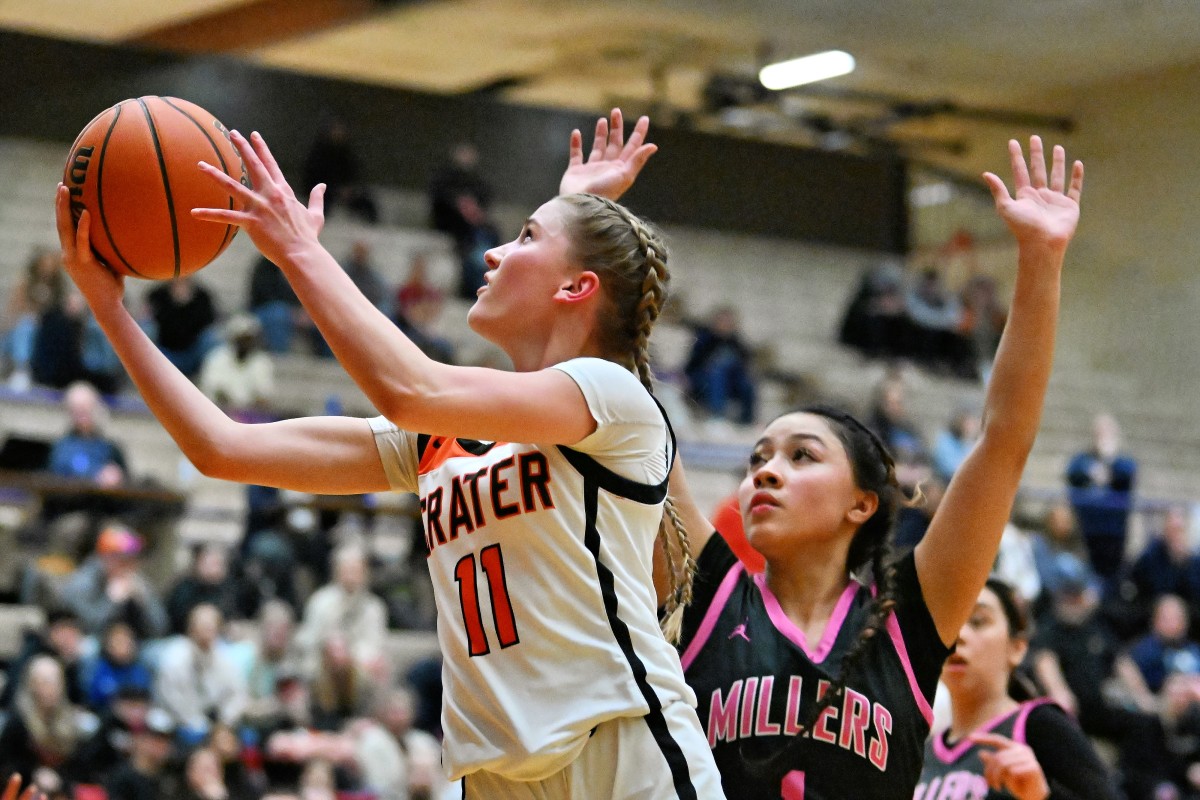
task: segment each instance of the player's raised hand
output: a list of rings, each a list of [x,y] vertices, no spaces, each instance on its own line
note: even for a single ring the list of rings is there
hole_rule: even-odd
[[[242,201],[243,209],[199,208],[191,210],[194,217],[213,222],[236,225],[245,230],[261,253],[276,264],[282,264],[301,251],[318,243],[318,238],[324,223],[323,201],[325,186],[321,184],[314,188],[306,205],[299,200],[285,178],[262,136],[255,131],[249,140],[236,131],[231,131],[231,138],[245,163],[253,188],[245,186],[211,165],[201,162],[200,167],[219,184]]]
[[[56,223],[65,269],[93,310],[100,304],[120,304],[124,289],[124,279],[100,263],[92,251],[90,240],[90,214],[86,209],[82,210],[78,223],[73,220],[70,204],[70,194],[65,185],[59,182],[55,200]],[[1,800],[8,800],[6,795]]]
[[[996,749],[992,750],[981,750],[979,754],[985,768],[984,776],[990,788],[999,791],[1006,791],[1019,800],[1045,800],[1050,794],[1048,783],[1042,769],[1030,747],[998,734],[988,733],[971,735],[970,739],[977,744]]]
[[[10,778],[2,794],[0,794],[0,800],[18,800],[18,792],[19,794],[19,800],[40,800],[44,797],[32,783],[21,793],[21,778],[19,774],[13,774]]]
[[[1064,149],[1057,145],[1053,148],[1052,165],[1048,176],[1041,137],[1031,136],[1028,167],[1018,141],[1013,138],[1008,144],[1015,191],[1011,196],[1003,181],[992,172],[984,173],[984,178],[992,193],[997,210],[1020,243],[1039,241],[1065,247],[1075,233],[1078,220],[1084,173],[1083,162],[1074,160],[1068,184],[1066,172],[1066,158]]]
[[[623,118],[619,108],[613,108],[610,118],[601,117],[596,124],[593,148],[585,160],[583,152],[581,132],[577,129],[571,133],[569,163],[560,183],[560,194],[591,193],[616,201],[629,189],[648,160],[657,150],[657,145],[645,142],[650,120],[646,115],[639,118],[628,141],[624,141]]]

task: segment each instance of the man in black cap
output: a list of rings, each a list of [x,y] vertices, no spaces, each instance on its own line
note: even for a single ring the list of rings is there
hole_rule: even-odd
[[[96,732],[80,746],[75,759],[79,776],[91,782],[101,783],[108,779],[117,767],[131,758],[134,732],[145,727],[148,713],[151,707],[151,694],[148,688],[125,684],[119,688],[101,718]]]
[[[160,800],[176,796],[174,782],[167,773],[166,768],[174,749],[175,725],[169,713],[157,707],[151,707],[146,713],[142,724],[131,731],[131,748],[128,760],[118,767],[104,784],[109,797],[124,800]]]

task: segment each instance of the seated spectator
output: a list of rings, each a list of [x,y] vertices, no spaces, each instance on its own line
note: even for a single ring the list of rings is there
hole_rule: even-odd
[[[907,391],[902,375],[896,371],[891,371],[876,386],[873,403],[867,423],[889,450],[896,462],[897,476],[903,486],[911,488],[915,486],[928,475],[928,449],[916,423],[911,419],[906,406]]]
[[[166,604],[172,634],[185,634],[192,610],[201,603],[215,606],[225,619],[236,619],[240,616],[236,584],[230,579],[228,554],[225,546],[215,543],[208,543],[194,547],[190,573],[181,577],[168,594]]]
[[[947,427],[937,433],[930,453],[934,472],[942,481],[948,483],[957,469],[972,449],[980,434],[980,413],[974,406],[960,406],[955,411]]]
[[[332,557],[333,581],[314,592],[305,606],[302,623],[296,637],[304,662],[305,675],[316,677],[321,660],[321,648],[332,633],[341,633],[349,645],[354,661],[374,676],[383,677],[386,673],[385,649],[387,633],[387,612],[384,602],[370,592],[367,554],[359,544],[346,544],[336,550]]]
[[[220,611],[214,605],[202,604],[193,608],[189,618],[187,636],[174,638],[164,645],[160,655],[154,692],[157,704],[170,714],[183,742],[193,744],[203,740],[217,721],[235,728],[240,724],[247,702],[247,691],[242,673],[219,645],[218,640],[222,620]]]
[[[303,178],[300,187],[307,194],[318,184],[324,183],[326,187],[324,206],[326,216],[330,216],[340,206],[370,224],[376,224],[379,219],[378,207],[369,190],[363,185],[360,170],[360,159],[351,139],[349,128],[343,119],[334,117],[327,120],[321,127],[305,159]]]
[[[216,745],[207,745],[197,748],[188,754],[184,767],[185,794],[181,796],[186,800],[257,800],[258,794],[246,781],[240,770],[240,763],[229,764],[222,758],[222,754]]]
[[[377,704],[373,720],[354,731],[356,760],[366,788],[384,798],[434,798],[443,796],[448,785],[440,766],[440,742],[430,734],[414,727],[415,701],[412,692],[407,687],[399,686],[387,692]]]
[[[1066,475],[1069,496],[1093,567],[1106,582],[1109,592],[1113,589],[1124,562],[1129,517],[1133,507],[1136,461],[1121,452],[1120,428],[1111,414],[1100,413],[1093,419],[1091,447],[1074,455],[1068,464]]]
[[[962,316],[960,326],[961,332],[969,342],[978,373],[985,383],[988,379],[1002,333],[1007,321],[1007,310],[1000,301],[995,280],[987,275],[977,275],[968,280],[962,291]]]
[[[1162,725],[1155,715],[1127,708],[1106,690],[1116,681],[1116,664],[1120,650],[1119,642],[1099,613],[1099,594],[1078,575],[1062,582],[1053,597],[1050,611],[1039,622],[1030,657],[1035,675],[1052,699],[1077,717],[1086,734],[1112,742],[1119,750],[1119,767],[1124,776],[1125,788],[1133,800],[1153,800],[1170,787],[1170,765]]]
[[[1146,613],[1159,597],[1169,594],[1177,595],[1193,610],[1200,609],[1200,558],[1190,540],[1188,512],[1185,507],[1177,505],[1169,508],[1164,518],[1160,535],[1152,539],[1135,561],[1129,573],[1129,578],[1136,591],[1136,601]]]
[[[283,699],[279,690],[286,680],[293,679],[300,673],[300,656],[293,642],[294,626],[294,614],[290,606],[278,599],[264,604],[259,614],[259,636],[246,676],[248,703],[244,719],[247,724],[261,731],[276,727],[284,718]]]
[[[275,391],[273,359],[263,348],[260,322],[253,315],[239,314],[230,318],[224,325],[224,341],[209,351],[202,363],[197,383],[200,389],[218,405],[230,412],[255,412],[261,414],[270,410]]]
[[[107,408],[94,387],[85,382],[77,382],[68,387],[63,396],[63,404],[68,413],[71,427],[68,432],[55,443],[49,458],[49,470],[63,477],[92,480],[104,486],[118,485],[124,481],[126,469],[124,454],[119,444],[103,436],[108,417]]]
[[[1163,721],[1167,731],[1167,742],[1173,757],[1173,774],[1175,785],[1182,789],[1181,797],[1187,800],[1196,800],[1200,795],[1200,724],[1200,681],[1194,676],[1173,676],[1167,680],[1161,693]]]
[[[438,333],[435,327],[443,309],[443,298],[439,293],[426,295],[421,299],[413,299],[408,302],[404,311],[397,311],[394,322],[417,347],[429,357],[442,363],[455,364],[455,349],[453,343]]]
[[[63,670],[65,688],[69,702],[79,707],[87,701],[83,683],[82,654],[81,646],[83,635],[79,618],[71,611],[64,609],[55,609],[48,612],[46,629],[44,633],[31,629],[25,631],[21,649],[8,665],[7,678],[0,694],[0,715],[11,710],[21,684],[21,679],[28,671],[28,667],[34,658],[41,656],[49,656],[55,659]]]
[[[959,334],[962,321],[962,310],[958,299],[944,286],[939,270],[925,269],[906,293],[906,311],[912,331],[911,354],[924,365],[938,371],[944,371],[963,377],[976,377],[970,343]]]
[[[839,340],[842,344],[856,348],[866,356],[890,358],[906,355],[908,350],[909,329],[905,306],[904,269],[895,262],[885,261],[866,271],[854,296],[847,307],[840,329]]]
[[[1071,557],[1091,573],[1087,550],[1078,529],[1072,507],[1065,501],[1054,502],[1046,511],[1039,530],[1035,532],[1033,544],[1036,563],[1040,581],[1045,591],[1056,592],[1059,569],[1056,564],[1056,559],[1063,554]]]
[[[1024,609],[1031,607],[1040,596],[1042,588],[1037,569],[1032,535],[1010,522],[1004,529],[992,574],[1011,587]]]
[[[458,295],[460,299],[473,300],[477,297],[478,289],[485,284],[484,276],[488,269],[486,257],[487,252],[501,244],[500,233],[485,207],[474,198],[469,196],[462,196],[457,201],[458,214],[468,226],[463,237],[457,240],[457,249],[460,265]]]
[[[331,631],[320,645],[319,664],[315,676],[312,681],[310,699],[313,728],[324,731],[338,731],[350,719],[366,715],[375,701],[373,680],[360,664],[354,660],[350,641],[346,635],[339,631]]]
[[[350,253],[342,265],[345,271],[362,294],[378,309],[387,316],[391,314],[391,299],[388,295],[384,280],[372,262],[372,253],[370,245],[360,238],[353,243]]]
[[[71,704],[67,696],[63,668],[53,657],[43,655],[34,657],[29,663],[17,693],[13,711],[0,728],[0,774],[9,775],[17,772],[27,781],[32,780],[35,773],[44,770],[53,771],[60,779],[69,777],[73,768],[73,761],[88,724],[86,712]]]
[[[266,348],[271,354],[289,354],[302,309],[298,298],[283,274],[266,256],[260,256],[255,263],[250,276],[248,309],[259,320]]]
[[[1139,694],[1147,701],[1139,704],[1157,711],[1158,703],[1153,697],[1161,692],[1168,678],[1174,675],[1193,677],[1200,676],[1200,646],[1188,639],[1189,613],[1186,604],[1177,596],[1168,594],[1159,597],[1155,603],[1151,631],[1132,645],[1129,650],[1129,656],[1137,668],[1142,683]]]
[[[160,708],[150,708],[141,726],[133,730],[129,760],[119,765],[103,784],[110,800],[171,800],[179,796],[178,782],[168,769],[174,750],[175,725],[169,714]]]
[[[86,315],[86,306],[78,292],[71,291],[44,309],[38,319],[30,363],[30,370],[34,383],[56,389],[62,389],[74,382],[87,379],[82,358],[83,334]]]
[[[193,377],[198,373],[205,355],[219,342],[216,327],[217,313],[212,296],[193,276],[185,276],[162,283],[147,294],[146,299],[156,330],[156,344],[168,359],[188,377]]]
[[[0,327],[0,361],[8,365],[8,386],[22,392],[31,386],[33,353],[40,317],[48,309],[61,306],[65,298],[66,286],[61,266],[61,257],[56,250],[36,250],[29,259],[19,280],[12,288]]]
[[[89,783],[103,784],[119,766],[129,761],[132,755],[134,734],[146,728],[151,698],[151,690],[131,685],[121,686],[112,698],[107,709],[101,712],[98,729],[80,745],[75,762],[77,766],[77,774]]]
[[[492,189],[479,170],[479,153],[476,147],[468,142],[459,142],[450,152],[448,161],[436,169],[429,184],[430,226],[434,229],[448,234],[458,243],[471,238],[473,222],[464,218],[462,202],[465,198],[479,209],[486,212],[490,204]]]
[[[152,684],[151,672],[141,658],[140,647],[135,631],[127,622],[120,620],[111,621],[101,637],[100,651],[90,669],[90,678],[87,696],[88,707],[98,713],[103,713],[108,708],[111,701],[123,687],[129,687],[149,691]]]
[[[752,424],[757,417],[757,389],[752,370],[752,355],[750,347],[743,341],[737,311],[731,306],[721,306],[714,310],[710,323],[694,325],[695,339],[684,370],[692,399],[710,414],[717,417],[725,417],[731,404],[737,409],[732,418],[742,424]]]
[[[439,309],[444,299],[444,293],[430,282],[428,275],[428,254],[419,251],[413,255],[410,261],[408,273],[403,283],[398,286],[394,302],[394,311],[397,316],[407,316],[413,305],[429,302],[434,303]]]
[[[249,745],[244,746],[238,732],[219,721],[212,729],[204,746],[216,754],[226,786],[229,790],[230,800],[237,800],[241,798],[248,800],[257,800],[259,793],[258,787],[265,786],[266,777],[263,773],[257,748]]]
[[[62,589],[62,601],[82,622],[83,630],[90,635],[100,636],[111,622],[118,620],[127,622],[141,639],[158,638],[167,632],[168,620],[162,601],[141,571],[139,558],[143,548],[142,540],[128,528],[114,523],[106,527],[99,535],[94,553],[67,580]]]

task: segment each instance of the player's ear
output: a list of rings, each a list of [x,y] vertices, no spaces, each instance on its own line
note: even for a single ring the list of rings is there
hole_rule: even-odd
[[[847,511],[847,519],[857,525],[862,525],[875,513],[879,505],[879,495],[873,491],[865,490],[856,490],[855,504]]]
[[[601,286],[599,277],[595,272],[588,270],[579,273],[565,280],[556,293],[554,299],[567,303],[575,303],[584,302],[598,296]]]

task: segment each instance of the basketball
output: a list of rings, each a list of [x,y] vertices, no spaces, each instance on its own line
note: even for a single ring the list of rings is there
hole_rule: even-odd
[[[240,202],[199,169],[198,162],[205,161],[243,183],[250,184],[241,159],[230,139],[228,129],[214,116],[193,103],[173,97],[145,96],[120,102],[95,117],[77,137],[68,155],[63,181],[70,191],[72,216],[77,223],[84,208],[90,212],[90,242],[97,257],[114,272],[138,278],[162,280],[188,275],[202,268],[222,253],[236,234],[237,227],[193,219],[191,208],[240,208]]]

